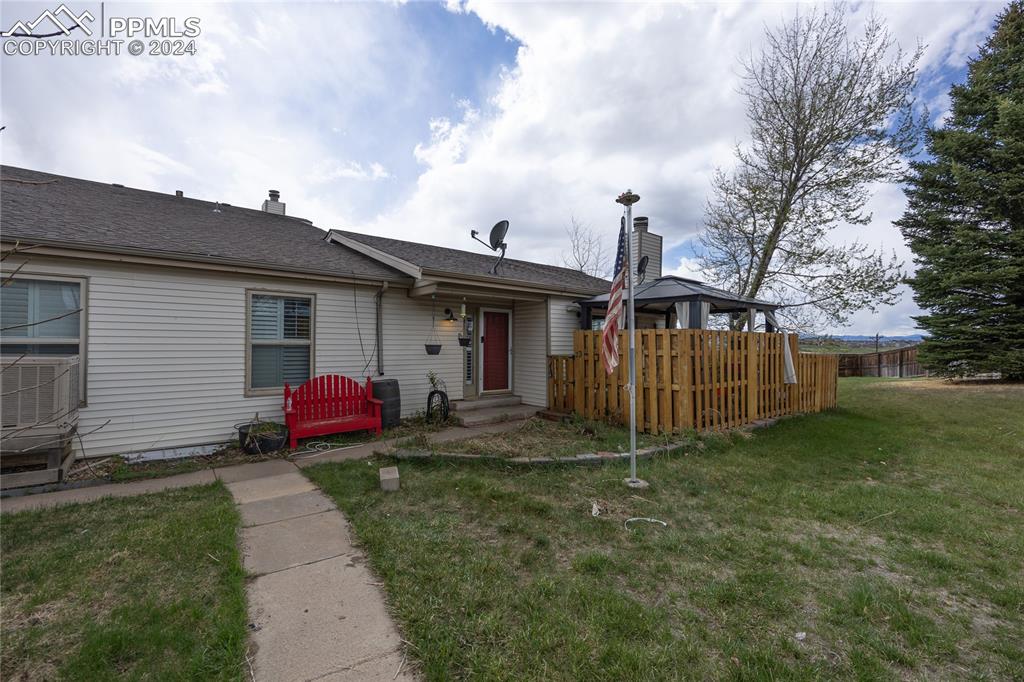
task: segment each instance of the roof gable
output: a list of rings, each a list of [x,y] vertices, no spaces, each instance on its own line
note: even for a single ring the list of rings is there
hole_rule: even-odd
[[[521,283],[580,293],[607,291],[610,287],[610,282],[572,269],[508,258],[504,259],[496,275],[490,272],[497,258],[492,254],[479,253],[347,231],[332,230],[332,234],[350,242],[356,242],[399,259],[420,269],[425,277],[436,274],[513,283]]]

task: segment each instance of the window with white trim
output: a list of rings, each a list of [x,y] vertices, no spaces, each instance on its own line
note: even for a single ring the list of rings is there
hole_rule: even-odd
[[[85,363],[83,341],[85,333],[84,296],[84,280],[67,278],[51,279],[18,276],[9,280],[0,290],[0,353],[6,356],[79,356],[80,387],[81,399],[85,399]]]
[[[302,384],[313,375],[313,298],[309,296],[283,295],[249,292],[247,389],[254,391],[280,389],[287,383],[294,388]]]

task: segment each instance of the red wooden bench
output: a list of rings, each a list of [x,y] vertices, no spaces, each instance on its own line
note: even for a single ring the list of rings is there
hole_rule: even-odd
[[[339,375],[322,375],[310,379],[294,391],[286,384],[284,390],[284,406],[285,420],[290,436],[290,448],[297,448],[299,438],[362,430],[374,430],[377,435],[381,434],[381,411],[382,401],[373,398],[371,377],[367,377],[365,387],[352,379]]]

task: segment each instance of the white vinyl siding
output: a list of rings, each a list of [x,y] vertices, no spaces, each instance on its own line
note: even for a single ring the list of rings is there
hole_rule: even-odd
[[[550,339],[549,352],[553,355],[573,355],[573,344],[574,332],[579,329],[580,319],[572,298],[549,298],[549,313]]]
[[[528,303],[520,302],[516,304],[513,319],[513,392],[520,396],[525,404],[541,407],[547,407],[547,306],[545,301]]]
[[[246,396],[247,292],[309,297],[313,300],[311,336],[316,374],[339,373],[364,382],[366,376],[399,380],[403,417],[424,411],[429,385],[426,375],[431,369],[446,382],[451,401],[463,398],[465,354],[457,339],[462,323],[442,320],[444,307],[458,311],[462,298],[438,298],[436,330],[443,347],[439,356],[427,356],[423,345],[432,328],[430,298],[409,298],[407,289],[392,285],[383,294],[383,378],[377,375],[375,284],[358,285],[71,259],[34,255],[26,268],[28,277],[76,276],[87,282],[83,339],[88,339],[89,402],[80,412],[80,430],[84,435],[85,454],[91,457],[219,443],[238,437],[233,425],[249,419],[258,412],[263,419],[282,419],[282,392]],[[546,403],[546,303],[515,303],[513,317],[513,390],[529,404],[541,406]],[[471,313],[480,306],[513,307],[510,302],[468,300]],[[564,299],[552,307],[563,311],[571,301]]]
[[[450,401],[463,399],[464,353],[458,342],[458,334],[462,327],[461,322],[443,321],[443,310],[448,307],[457,312],[462,299],[438,298],[436,304],[437,316],[435,330],[442,346],[440,355],[427,356],[424,346],[431,329],[431,302],[429,298],[410,298],[405,289],[392,288],[385,293],[383,303],[383,345],[384,377],[399,379],[403,416],[425,411],[430,385],[426,375],[431,369],[445,382]],[[362,333],[372,348],[374,331],[372,300],[367,306],[370,315]],[[371,371],[377,366],[374,360]]]

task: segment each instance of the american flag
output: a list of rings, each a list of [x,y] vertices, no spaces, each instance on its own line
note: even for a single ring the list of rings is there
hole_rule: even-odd
[[[623,290],[625,285],[626,265],[625,243],[626,239],[625,228],[625,217],[620,224],[620,230],[615,262],[614,278],[611,287],[605,322],[602,333],[602,355],[607,375],[612,374],[618,366],[619,360],[619,331],[620,323],[623,312]]]

